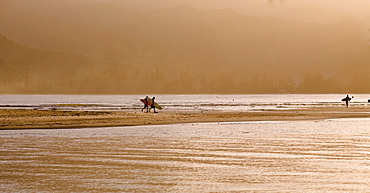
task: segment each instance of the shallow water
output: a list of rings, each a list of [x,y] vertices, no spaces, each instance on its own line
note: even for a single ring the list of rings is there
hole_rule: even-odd
[[[213,111],[217,110],[228,111],[240,111],[261,110],[272,109],[276,110],[283,109],[291,109],[311,107],[333,107],[344,106],[344,102],[340,100],[346,96],[345,94],[248,94],[244,95],[155,95],[157,101],[165,110],[176,111],[188,110],[197,111]],[[0,108],[17,108],[45,109],[68,110],[124,110],[141,109],[143,106],[139,99],[146,97],[142,95],[0,95]],[[350,106],[369,106],[368,99],[370,94],[356,94],[350,103]]]
[[[370,182],[370,119],[340,119],[336,120],[283,122],[206,123],[150,126],[53,130],[34,130],[0,131],[0,192],[233,192],[367,192]]]

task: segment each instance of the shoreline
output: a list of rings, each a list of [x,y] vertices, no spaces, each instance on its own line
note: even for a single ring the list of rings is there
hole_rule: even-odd
[[[118,127],[148,125],[162,125],[188,123],[223,122],[237,122],[260,121],[302,121],[347,118],[370,118],[370,108],[365,106],[363,107],[352,107],[348,108],[338,107],[320,107],[300,109],[275,110],[255,111],[247,111],[239,112],[233,111],[229,112],[223,111],[208,111],[204,112],[184,111],[180,112],[172,111],[159,111],[159,113],[145,113],[135,109],[124,111],[70,111],[48,110],[20,109],[0,109],[0,130],[42,129],[62,129],[81,128],[104,127]]]

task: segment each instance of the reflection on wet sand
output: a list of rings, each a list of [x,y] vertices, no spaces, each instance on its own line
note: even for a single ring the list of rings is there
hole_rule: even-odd
[[[44,130],[0,131],[0,151],[1,163],[0,177],[0,192],[84,192],[88,191],[105,192],[226,192],[235,191],[320,192],[332,191],[359,192],[367,190],[370,170],[369,154],[370,146],[370,130],[366,127],[370,123],[369,119],[353,119],[350,120],[302,121],[292,122],[256,122],[234,123],[192,124],[157,126],[148,126],[117,128],[76,129],[66,130]]]

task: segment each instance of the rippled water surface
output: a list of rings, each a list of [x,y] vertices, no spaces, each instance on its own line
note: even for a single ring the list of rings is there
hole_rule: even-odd
[[[340,119],[335,120],[287,122],[255,122],[184,124],[160,126],[147,126],[112,128],[45,130],[0,131],[0,192],[233,192],[367,192],[370,184],[370,119]]]
[[[180,110],[211,111],[219,110],[226,111],[247,111],[254,110],[277,109],[316,107],[333,107],[344,106],[344,102],[340,100],[346,96],[345,94],[247,94],[243,95],[155,95],[157,103],[161,105],[164,109],[173,111]],[[0,95],[0,108],[16,108],[47,109],[70,110],[114,110],[141,109],[143,106],[139,99],[146,97],[142,95]],[[350,103],[350,106],[369,106],[368,99],[370,94],[356,94]]]

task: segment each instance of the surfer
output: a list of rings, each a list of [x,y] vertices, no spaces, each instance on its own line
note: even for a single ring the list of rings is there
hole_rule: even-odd
[[[341,100],[346,102],[346,106],[348,109],[349,103],[349,102],[351,99],[349,96],[348,94],[346,97]]]
[[[152,103],[150,108],[149,111],[149,113],[152,108],[154,109],[154,113],[159,113],[155,111],[155,97],[152,98]]]
[[[149,109],[148,102],[148,100],[146,100],[150,97],[146,96],[147,97],[143,100],[145,100],[144,104],[144,108],[143,106],[142,111],[146,108],[148,113],[149,110],[147,109]]]

